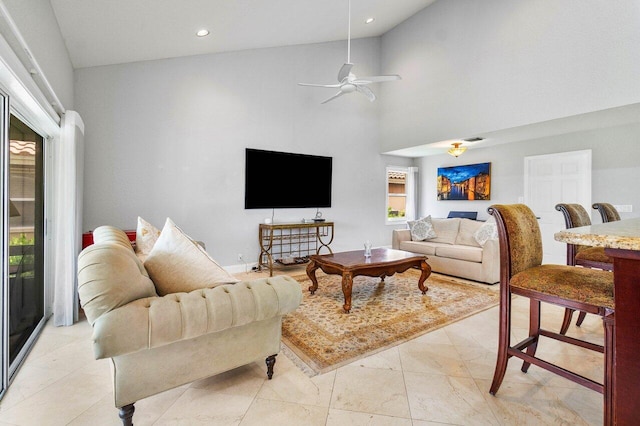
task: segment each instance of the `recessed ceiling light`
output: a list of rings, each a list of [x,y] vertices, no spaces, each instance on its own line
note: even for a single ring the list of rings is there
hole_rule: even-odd
[[[371,17],[369,19],[368,17],[365,21],[365,24],[369,24],[374,22],[375,20],[375,18]]]
[[[199,37],[204,37],[210,34],[209,30],[205,29],[200,29],[202,30],[198,30],[196,34]]]

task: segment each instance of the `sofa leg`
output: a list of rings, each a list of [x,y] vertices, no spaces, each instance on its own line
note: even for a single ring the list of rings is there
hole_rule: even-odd
[[[122,421],[123,425],[124,426],[133,426],[133,424],[132,420],[135,409],[134,405],[133,403],[124,406],[119,409],[119,416]]]
[[[271,380],[273,375],[273,368],[276,361],[276,358],[277,354],[267,357],[265,361],[267,366],[267,375],[269,380]]]

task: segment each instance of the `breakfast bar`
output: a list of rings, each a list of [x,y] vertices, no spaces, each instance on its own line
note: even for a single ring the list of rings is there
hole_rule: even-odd
[[[619,424],[623,425],[640,424],[640,351],[640,291],[640,218],[630,219],[569,229],[556,233],[555,240],[570,244],[605,247],[605,252],[613,258],[615,315],[614,340],[614,364],[611,383],[612,399],[612,407],[605,407],[605,424]]]

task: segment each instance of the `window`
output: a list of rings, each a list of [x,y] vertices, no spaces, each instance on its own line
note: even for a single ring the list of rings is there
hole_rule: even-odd
[[[407,207],[407,179],[409,171],[408,168],[389,167],[386,171],[386,219],[388,223],[399,222],[406,221]]]

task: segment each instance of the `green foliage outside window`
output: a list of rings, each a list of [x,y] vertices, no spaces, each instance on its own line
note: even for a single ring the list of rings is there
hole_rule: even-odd
[[[404,218],[405,216],[405,211],[400,211],[394,210],[390,207],[388,207],[388,218]]]
[[[27,238],[24,233],[19,235],[21,236],[11,238],[10,242],[10,246],[14,246],[33,245],[35,244],[35,237]],[[15,266],[19,265],[22,259],[23,255],[18,255],[14,256],[9,256],[9,262],[10,266]],[[33,255],[26,255],[29,256],[33,259]],[[28,257],[25,261],[29,261]]]

